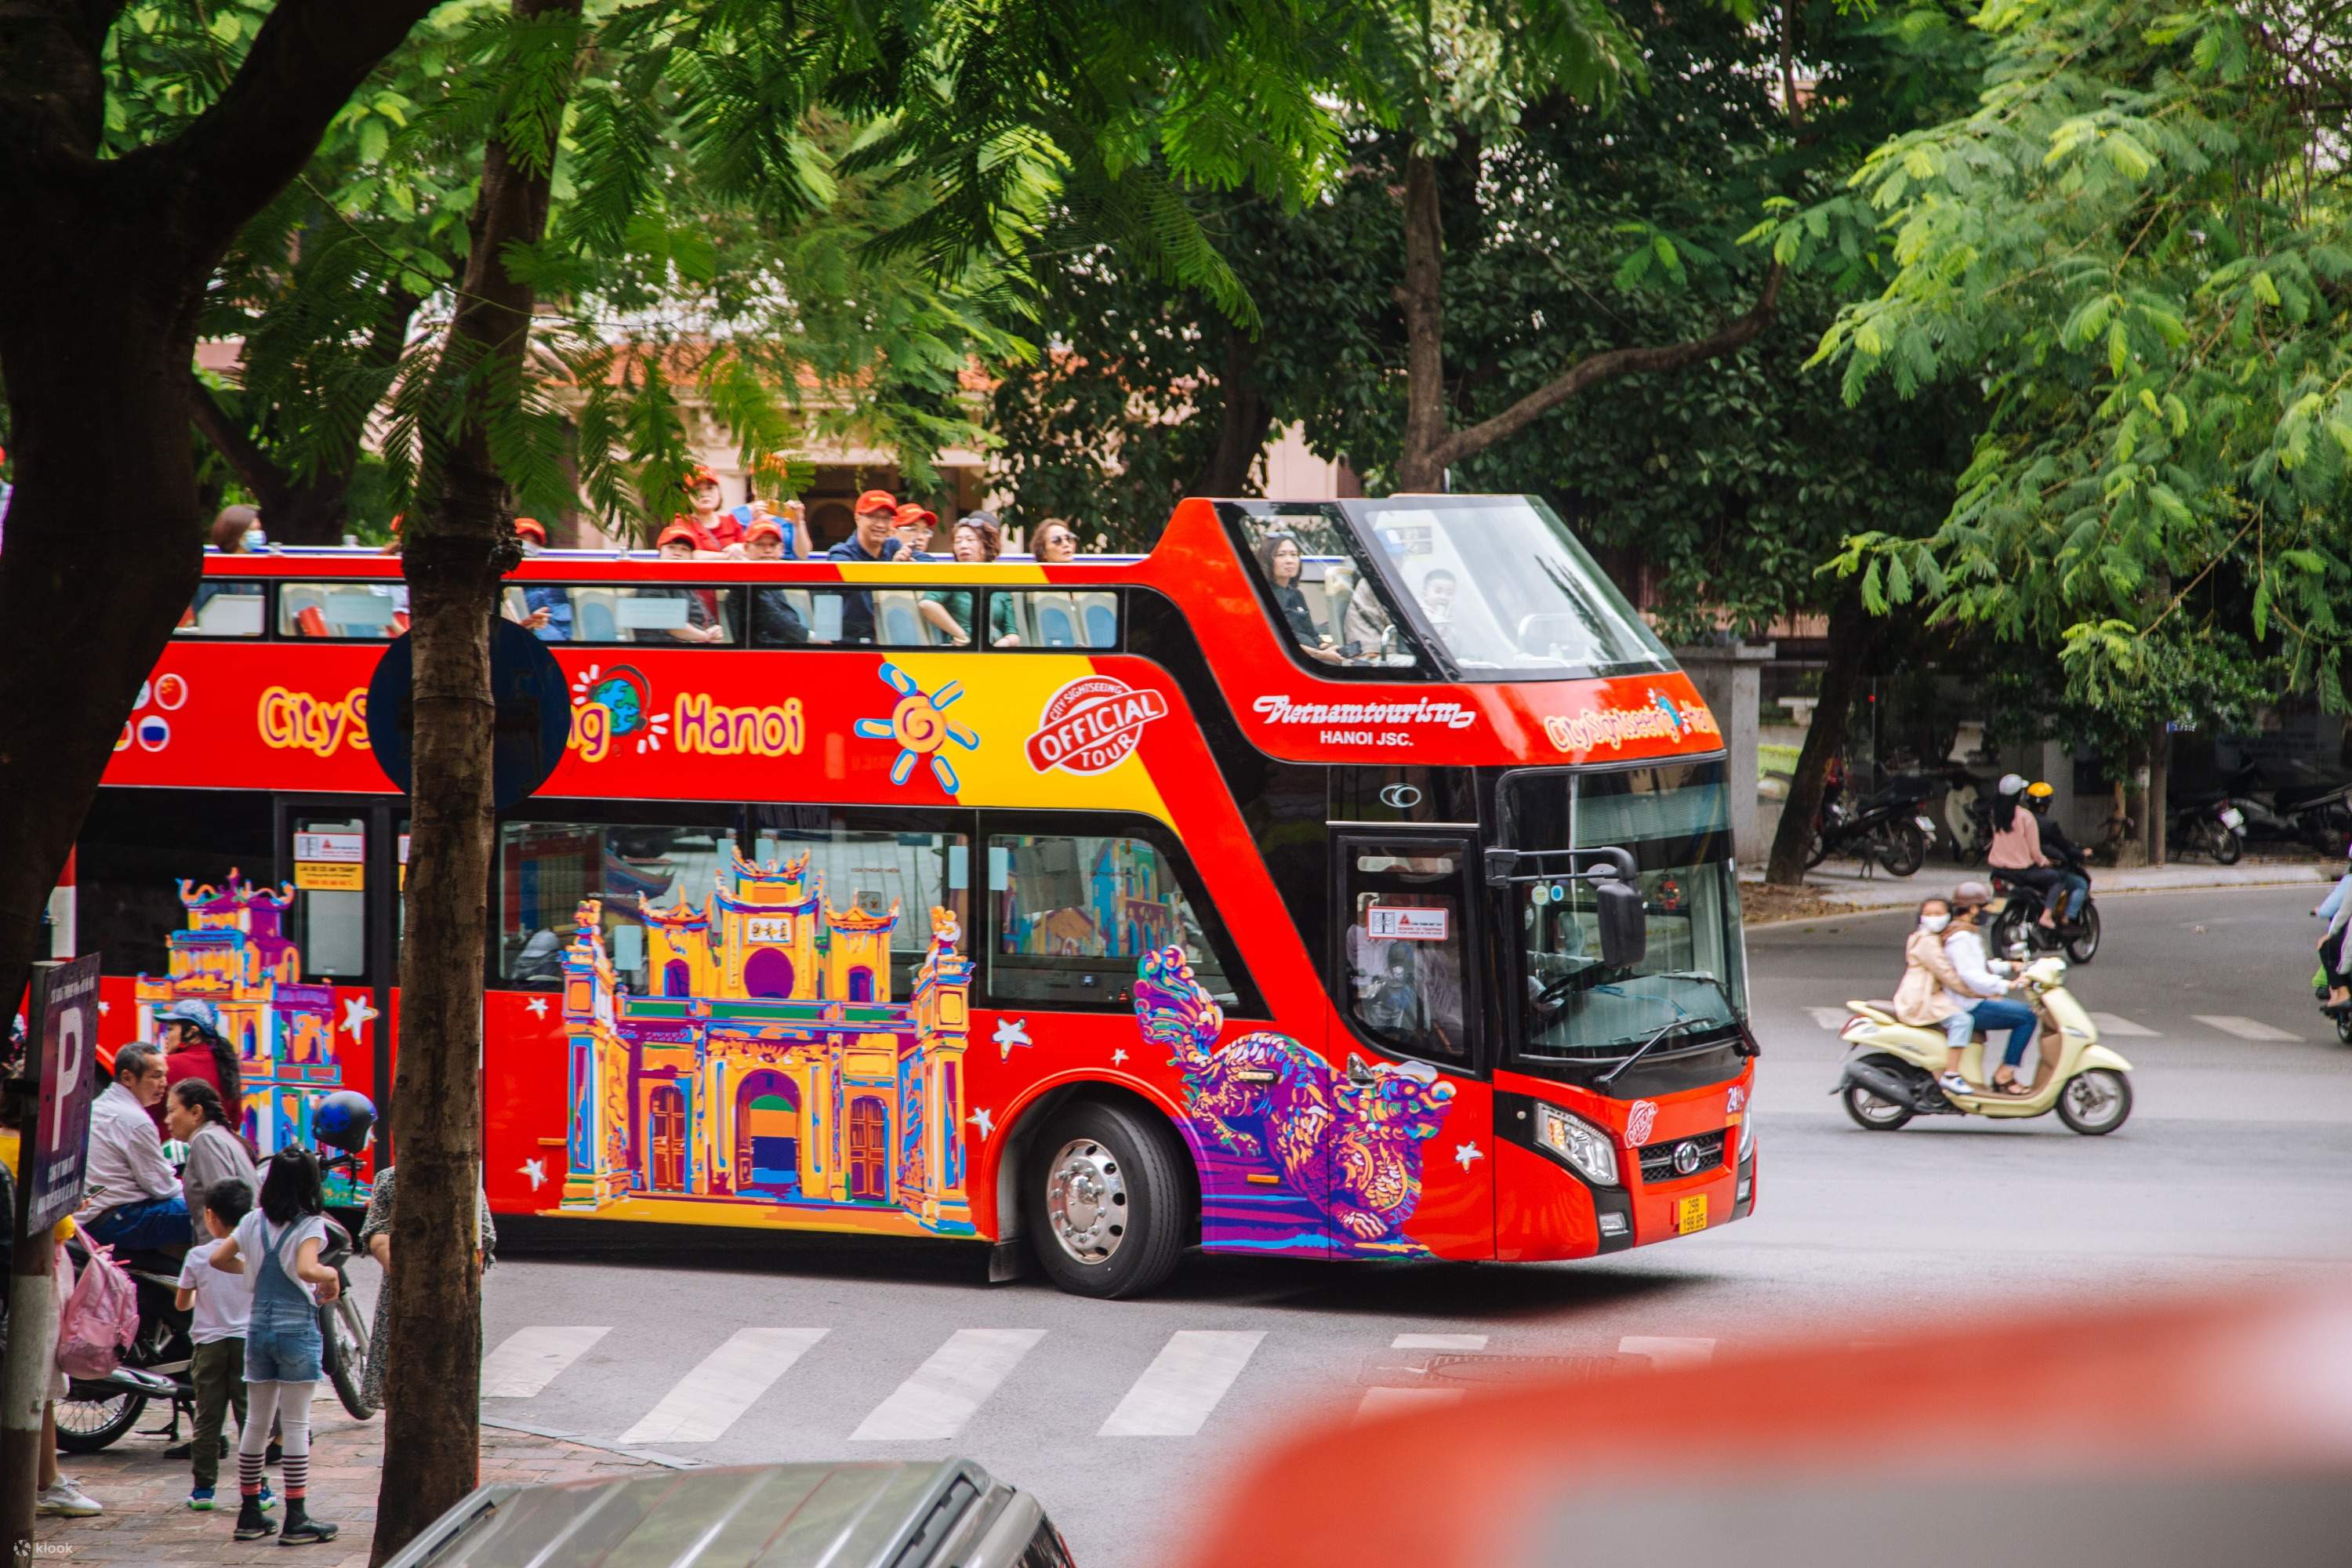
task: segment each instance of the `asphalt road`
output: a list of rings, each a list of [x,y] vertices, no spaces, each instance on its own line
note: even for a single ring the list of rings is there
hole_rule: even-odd
[[[1832,1098],[1844,998],[1889,994],[1907,915],[1861,916],[1754,932],[1749,946],[1763,1059],[1757,1098],[1763,1169],[1758,1214],[1739,1226],[1596,1262],[1551,1266],[1315,1266],[1261,1259],[1193,1258],[1160,1299],[1108,1305],[1066,1298],[1037,1282],[984,1287],[972,1253],[919,1245],[816,1246],[783,1258],[672,1253],[593,1260],[509,1258],[486,1288],[487,1418],[701,1462],[970,1455],[1041,1494],[1084,1564],[1150,1563],[1261,1436],[1294,1421],[1431,1394],[1443,1356],[1483,1352],[1468,1368],[1515,1372],[1512,1356],[1593,1357],[1596,1368],[1726,1354],[1795,1335],[1857,1339],[2059,1295],[2091,1311],[2129,1291],[2314,1279],[2352,1261],[2352,1056],[2310,1004],[2310,889],[2138,896],[2107,902],[2106,951],[2072,978],[2135,1068],[2135,1117],[2114,1136],[2084,1139],[2056,1121],[1921,1121],[1893,1135],[1855,1129]]]

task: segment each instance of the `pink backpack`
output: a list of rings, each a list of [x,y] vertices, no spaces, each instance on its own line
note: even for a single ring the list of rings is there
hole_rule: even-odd
[[[115,1371],[123,1352],[135,1342],[139,1325],[136,1289],[129,1275],[113,1259],[110,1247],[95,1247],[67,1298],[60,1313],[57,1363],[69,1376],[99,1379]]]

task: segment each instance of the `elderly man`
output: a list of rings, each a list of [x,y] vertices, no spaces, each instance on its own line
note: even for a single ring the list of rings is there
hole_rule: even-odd
[[[827,551],[825,558],[855,564],[911,560],[911,550],[895,535],[898,508],[894,497],[885,491],[870,490],[861,495],[856,503],[853,534]],[[871,643],[875,638],[875,619],[871,592],[853,589],[843,593],[842,643]]]
[[[147,1109],[162,1100],[170,1083],[164,1057],[154,1046],[142,1043],[126,1046],[116,1056],[114,1080],[91,1106],[85,1200],[76,1219],[93,1239],[123,1252],[186,1247],[192,1229],[178,1175],[167,1159]]]

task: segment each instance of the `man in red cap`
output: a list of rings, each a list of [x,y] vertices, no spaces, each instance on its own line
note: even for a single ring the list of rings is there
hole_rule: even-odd
[[[806,644],[810,640],[808,628],[782,588],[754,587],[751,591],[753,639],[756,644],[769,646]],[[757,517],[747,526],[744,545],[746,559],[760,562],[779,562],[785,558],[784,525],[773,517]]]
[[[544,641],[568,641],[572,638],[572,608],[567,589],[547,584],[530,584],[521,589],[526,612],[520,623]],[[517,517],[513,526],[527,559],[546,549],[548,539],[544,526],[533,518]]]
[[[740,544],[743,536],[743,524],[722,508],[722,495],[718,479],[706,468],[698,467],[689,473],[684,484],[689,500],[690,511],[673,518],[670,528],[686,528],[697,551],[740,557]]]
[[[633,595],[639,600],[673,599],[684,601],[687,607],[686,624],[667,628],[668,637],[685,642],[726,642],[731,638],[718,608],[716,592],[708,590],[638,587]],[[699,554],[693,532],[681,521],[675,521],[664,530],[656,541],[657,554],[664,562],[691,562]]]
[[[851,536],[828,549],[826,559],[856,564],[913,560],[909,547],[893,535],[898,510],[893,495],[877,489],[862,493],[856,503],[855,526]],[[845,643],[870,643],[874,640],[875,624],[871,593],[853,591],[843,594],[842,641]]]
[[[914,502],[898,506],[894,517],[894,533],[908,548],[910,558],[918,561],[929,559],[928,552],[939,521],[937,514]]]

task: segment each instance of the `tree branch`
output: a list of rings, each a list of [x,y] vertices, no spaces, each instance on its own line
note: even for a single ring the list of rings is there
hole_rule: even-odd
[[[1481,423],[1450,435],[1436,447],[1433,466],[1441,471],[1520,431],[1549,412],[1601,382],[1633,374],[1671,372],[1733,352],[1756,339],[1773,319],[1786,269],[1776,261],[1768,273],[1757,301],[1747,312],[1706,337],[1675,344],[1609,350],[1588,355],[1557,378]]]
[[[150,161],[170,172],[192,237],[201,247],[215,250],[297,174],[313,153],[328,124],[354,91],[435,4],[435,0],[278,0],[220,99],[178,138],[123,161],[134,164]]]
[[[204,379],[191,369],[191,420],[258,499],[264,514],[282,506],[293,487],[293,479],[269,457],[239,421],[230,416]]]

